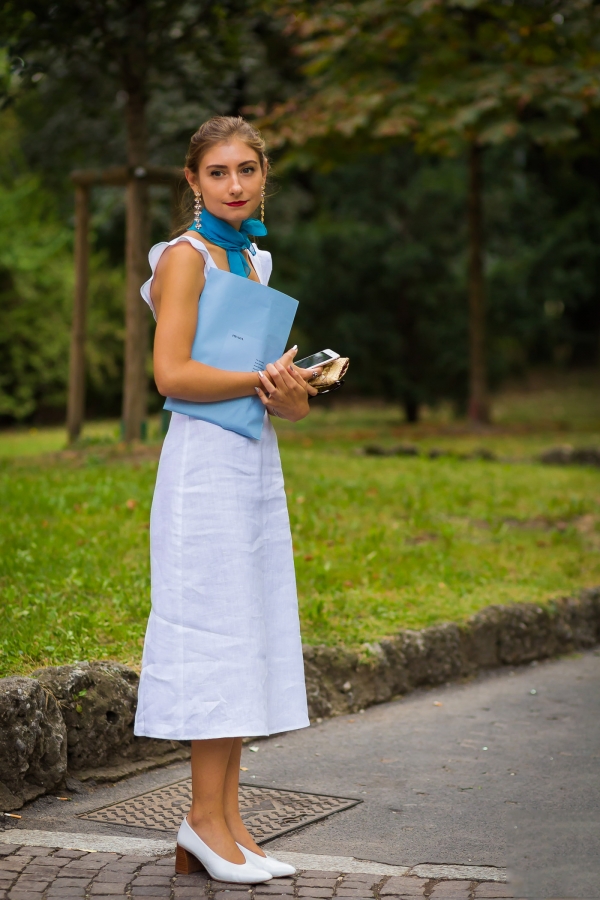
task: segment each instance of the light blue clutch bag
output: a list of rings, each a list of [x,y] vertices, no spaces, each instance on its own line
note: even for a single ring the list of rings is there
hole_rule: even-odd
[[[276,361],[284,353],[298,305],[298,301],[278,291],[261,284],[212,267],[207,273],[205,286],[200,297],[197,327],[191,353],[192,359],[220,369],[243,372],[263,370],[267,363]],[[257,396],[214,402],[197,402],[168,398],[163,408],[204,420],[253,439],[261,439],[265,408]]]

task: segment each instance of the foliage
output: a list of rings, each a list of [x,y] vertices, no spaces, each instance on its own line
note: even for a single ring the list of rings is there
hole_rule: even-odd
[[[65,326],[67,317],[66,301],[70,293],[65,263],[69,234],[51,217],[51,201],[41,193],[38,179],[25,176],[16,181],[12,188],[0,186],[0,226],[3,235],[0,256],[0,415],[22,419],[32,415],[42,394],[50,405],[63,401],[65,388],[68,332]],[[28,209],[28,217],[23,216],[23,209]]]
[[[49,5],[42,0],[8,1],[1,7],[0,22],[5,45],[25,60],[19,76],[29,83],[39,73],[45,73],[53,58],[60,58],[65,68],[73,62],[95,82],[100,74],[115,89],[120,87],[134,94],[141,92],[144,103],[153,84],[165,78],[173,85],[178,83],[190,90],[199,72],[198,66],[204,66],[204,75],[215,77],[228,53],[235,53],[238,32],[226,18],[237,10],[236,0],[170,0],[144,0],[134,3],[123,0],[101,3],[90,0],[65,0],[58,4]]]
[[[126,118],[130,92],[123,82],[123,54],[137,33],[131,10],[143,10],[144,25],[139,32],[146,84],[148,159],[152,164],[182,164],[189,138],[203,120],[214,114],[236,114],[242,106],[264,97],[274,100],[281,97],[280,86],[293,76],[294,63],[281,36],[281,24],[260,12],[260,4],[244,4],[242,16],[240,0],[180,0],[176,3],[150,0],[132,5],[124,0],[103,4],[80,0],[51,5],[35,1],[29,4],[6,3],[0,13],[1,45],[13,64],[9,90],[5,85],[5,102],[11,103],[22,125],[21,144],[29,165],[49,182],[60,197],[63,214],[70,215],[73,191],[67,177],[72,168],[91,168],[122,164],[127,158]],[[120,239],[122,204],[110,211],[109,228],[117,234],[106,236],[107,241]],[[169,196],[155,206],[165,232],[169,227]],[[122,260],[122,248],[115,253]]]
[[[288,172],[282,190],[267,203],[268,238],[262,243],[274,253],[273,284],[301,300],[292,342],[298,342],[302,355],[325,345],[349,354],[352,362],[345,390],[401,400],[409,413],[413,401],[432,404],[449,398],[460,411],[465,405],[467,370],[467,312],[464,300],[466,270],[463,161],[417,156],[409,147],[397,147],[380,154],[354,154],[354,159],[321,172]],[[522,374],[531,364],[589,364],[596,359],[600,318],[600,238],[598,212],[600,192],[592,157],[539,156],[532,152],[502,146],[489,149],[485,162],[486,252],[490,377],[494,390],[507,377]]]
[[[475,139],[482,145],[527,138],[543,144],[573,139],[578,134],[573,124],[600,103],[600,10],[593,0],[524,0],[505,2],[498,0],[344,0],[340,2],[293,0],[276,6],[299,41],[297,49],[309,80],[303,92],[272,110],[264,119],[275,141],[297,143],[323,137],[346,140],[356,135],[372,135],[374,139],[414,139],[420,150],[445,154],[459,152],[466,141]]]
[[[59,219],[54,198],[43,186],[39,176],[27,172],[15,141],[16,125],[12,113],[5,111],[2,115],[4,141],[0,149],[0,228],[2,235],[0,246],[0,416],[2,420],[27,420],[36,414],[56,414],[65,406],[73,286],[71,232]],[[89,336],[87,348],[90,403],[100,411],[108,409],[118,390],[122,351],[122,272],[107,268],[102,253],[92,258]]]
[[[401,400],[409,413],[413,402],[433,404],[446,398],[463,408],[466,378],[466,331],[463,196],[464,167],[461,160],[437,161],[398,147],[378,156],[365,155],[326,172],[288,173],[267,205],[268,238],[260,242],[274,253],[273,285],[301,300],[294,337],[304,354],[327,345],[350,354],[353,360],[345,391]],[[593,158],[544,158],[500,148],[491,150],[486,165],[487,261],[490,331],[490,367],[494,385],[538,362],[558,363],[593,361],[596,355],[599,311],[600,249],[599,193]],[[14,308],[5,295],[0,312],[0,333],[13,335],[0,364],[8,396],[14,397],[13,385],[22,384],[30,401],[17,407],[26,418],[64,406],[72,285],[71,230],[61,222],[56,199],[14,162],[4,164],[2,264],[29,299]],[[92,257],[87,355],[89,412],[95,414],[119,414],[122,375],[123,275],[119,260],[118,193],[98,194],[93,230],[102,249]],[[31,199],[15,200],[8,185],[14,173],[28,181]],[[54,229],[63,236],[50,262],[39,263],[39,254]],[[38,255],[26,273],[13,267],[30,244]],[[37,355],[31,341],[40,345],[40,363],[23,367],[23,362]],[[32,237],[31,230],[43,214],[37,210],[43,199],[48,213]],[[163,239],[169,222],[159,219],[155,240]],[[11,127],[3,113],[5,136]],[[5,422],[10,411],[4,400]]]
[[[337,162],[366,148],[382,151],[391,144],[411,141],[419,152],[446,155],[468,154],[468,281],[465,288],[469,301],[469,417],[480,424],[488,419],[486,334],[481,181],[481,147],[517,141],[521,144],[556,145],[579,138],[583,122],[600,103],[600,9],[590,0],[503,2],[499,0],[351,0],[310,2],[291,0],[275,6],[297,40],[296,51],[304,61],[305,85],[292,97],[262,115],[260,121],[274,145],[287,146],[288,165],[327,160]],[[415,332],[435,332],[435,326],[427,323],[428,308],[420,303],[421,328],[400,328],[409,347]]]
[[[273,109],[271,142],[310,140],[274,153],[281,191],[266,206],[270,235],[263,244],[275,253],[274,284],[301,299],[296,334],[305,352],[331,345],[353,356],[347,389],[402,400],[409,417],[417,405],[451,398],[459,409],[464,408],[467,376],[465,168],[462,158],[436,160],[432,153],[456,153],[473,130],[489,146],[485,161],[486,256],[489,332],[489,366],[493,385],[535,362],[590,362],[597,354],[600,313],[600,180],[596,161],[600,119],[595,106],[597,6],[588,2],[492,2],[481,0],[427,3],[390,0],[259,3],[243,6],[196,0],[185,4],[146,0],[148,88],[149,158],[156,163],[180,163],[191,131],[208,115],[252,106]],[[125,115],[128,99],[121,85],[118,42],[131,23],[125,0],[103,5],[81,0],[48,5],[6,3],[0,14],[4,37],[0,68],[3,96],[10,109],[2,114],[2,140],[12,140],[11,162],[2,161],[3,270],[1,323],[6,338],[0,371],[3,417],[28,416],[64,404],[71,291],[72,168],[111,165],[126,159]],[[89,410],[94,413],[118,415],[122,380],[124,201],[121,189],[105,188],[93,192],[93,242],[89,342]],[[159,187],[152,192],[153,241],[165,239],[171,225],[170,192]],[[561,151],[531,143],[569,137],[564,125],[577,120],[578,138]],[[99,48],[99,19],[106,23],[109,48]],[[416,139],[421,155],[399,144],[403,136]],[[28,191],[19,209],[11,191]],[[405,134],[399,124],[414,104]],[[80,25],[100,16],[88,34]]]
[[[446,397],[459,402],[465,392],[465,361],[466,321],[460,297],[464,281],[462,230],[455,227],[463,206],[460,165],[419,161],[409,149],[391,151],[381,158],[366,155],[311,179],[309,199],[314,204],[309,218],[299,215],[292,225],[282,217],[289,216],[289,189],[267,209],[273,234],[265,243],[272,251],[276,262],[272,283],[301,300],[293,340],[299,342],[301,355],[329,345],[352,358],[346,390],[402,401],[409,418],[415,418],[418,405]]]
[[[295,550],[304,640],[357,646],[405,627],[421,627],[441,621],[457,621],[489,603],[540,602],[599,582],[600,473],[596,470],[546,467],[522,460],[518,465],[451,458],[428,459],[357,457],[356,449],[374,436],[386,444],[405,436],[397,410],[368,408],[333,412],[319,408],[298,427],[278,422]],[[83,452],[0,462],[0,673],[27,672],[37,665],[68,662],[84,658],[114,658],[138,665],[149,603],[148,520],[158,447],[131,454],[114,444],[104,446],[99,441]],[[496,434],[476,438],[421,426],[424,446],[441,445],[460,452],[486,445],[524,457],[555,436]],[[34,446],[40,435],[29,436]]]
[[[292,68],[285,42],[276,41],[280,30],[255,4],[242,4],[237,0],[142,0],[133,4],[125,0],[101,4],[88,0],[73,0],[51,5],[35,0],[24,3],[7,2],[0,9],[0,100],[12,113],[26,170],[53,196],[57,223],[72,229],[73,186],[68,177],[71,169],[101,167],[127,162],[131,166],[182,163],[189,138],[202,120],[215,113],[236,113],[239,106],[256,101],[258,95],[269,97],[283,79],[273,77],[274,66],[290,77]],[[89,378],[93,386],[104,378],[104,390],[89,393],[89,409],[97,413],[117,413],[121,393],[123,320],[121,292],[125,237],[124,191],[106,187],[92,191],[93,237],[99,265],[92,266],[91,281],[92,301],[90,305]],[[173,211],[169,188],[152,189],[153,238],[160,241],[171,231]],[[50,390],[39,373],[36,398],[54,407],[64,402],[64,389]],[[62,346],[62,366],[66,366],[68,339],[63,308],[61,322],[55,321],[55,344]],[[139,302],[140,318],[146,316],[133,283],[128,293],[132,306]],[[135,193],[139,217],[146,215],[144,190]],[[143,337],[133,345],[140,350],[137,361],[143,364]],[[39,404],[32,398],[26,409],[31,415]],[[156,406],[157,394],[151,389],[151,406]],[[12,412],[25,407],[15,401]],[[110,345],[111,358],[103,351]],[[60,303],[67,303],[67,290]],[[64,384],[64,371],[57,378]]]

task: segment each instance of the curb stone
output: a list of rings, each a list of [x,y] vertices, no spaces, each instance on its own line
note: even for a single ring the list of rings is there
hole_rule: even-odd
[[[126,772],[132,762],[176,752],[183,747],[179,742],[133,736],[133,725],[137,703],[139,675],[130,667],[111,661],[80,662],[74,665],[50,666],[35,670],[31,676],[55,697],[61,709],[67,730],[67,751],[69,772],[82,780],[88,770],[125,767]]]
[[[600,641],[600,586],[582,591],[578,596],[555,599],[544,607],[532,604],[496,605],[483,609],[461,624],[447,623],[420,630],[405,630],[389,638],[364,645],[359,651],[321,645],[303,647],[309,714],[312,720],[355,712],[406,693],[418,687],[443,683],[472,675],[485,668],[522,664],[594,646]],[[37,669],[30,678],[0,678],[0,806],[6,811],[20,808],[25,802],[57,787],[65,775],[65,749],[69,775],[87,779],[115,780],[189,756],[189,749],[181,744],[134,737],[133,724],[139,675],[124,665],[104,661]],[[21,727],[7,727],[6,722],[25,722],[34,696],[36,740],[32,740],[33,731],[25,729],[25,744]]]
[[[0,808],[7,810],[20,808],[25,803],[52,790],[61,783],[66,773],[67,761],[67,732],[59,707],[53,695],[34,679],[22,677],[11,677],[0,680]]]
[[[545,607],[529,604],[490,606],[473,615],[463,624],[449,623],[430,627],[420,631],[406,630],[390,638],[363,645],[361,652],[321,645],[303,647],[310,718],[322,718],[356,712],[374,704],[384,702],[422,686],[435,685],[475,674],[482,669],[523,664],[594,646],[600,641],[600,587],[582,591],[577,597],[555,599]]]

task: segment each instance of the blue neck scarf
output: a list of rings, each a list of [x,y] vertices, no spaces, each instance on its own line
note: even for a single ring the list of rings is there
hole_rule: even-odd
[[[199,229],[193,222],[189,229],[195,231],[212,243],[223,248],[227,251],[227,256],[230,272],[243,277],[248,277],[251,270],[243,251],[246,249],[253,255],[257,254],[248,235],[261,236],[267,234],[267,230],[263,223],[256,219],[246,219],[242,223],[239,231],[223,220],[213,215],[208,210],[203,209],[201,215],[201,223]]]

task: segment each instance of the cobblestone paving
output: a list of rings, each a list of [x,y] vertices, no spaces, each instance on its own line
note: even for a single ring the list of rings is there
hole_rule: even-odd
[[[0,900],[113,900],[120,898],[135,900],[268,900],[275,897],[284,900],[323,900],[340,897],[346,900],[457,900],[497,900],[514,897],[509,887],[499,883],[464,881],[437,881],[404,876],[384,876],[361,874],[341,874],[329,871],[303,871],[293,878],[279,878],[251,889],[243,885],[214,882],[201,872],[186,876],[174,874],[174,857],[153,859],[139,856],[15,845],[2,845],[0,849]]]

